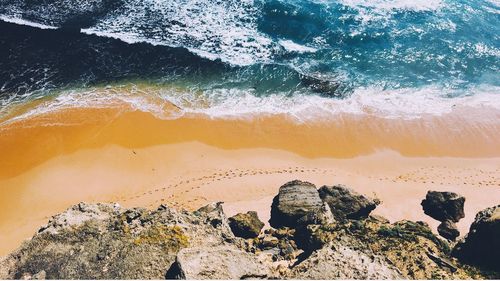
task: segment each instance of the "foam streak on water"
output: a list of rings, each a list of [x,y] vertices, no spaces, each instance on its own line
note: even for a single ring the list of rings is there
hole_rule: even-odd
[[[186,0],[179,1],[143,0],[128,0],[124,7],[102,19],[94,26],[83,31],[87,33],[111,36],[131,43],[141,41],[157,44],[163,44],[171,46],[181,46],[187,48],[200,55],[213,59],[219,58],[223,61],[240,65],[245,65],[268,60],[272,52],[272,40],[257,31],[255,22],[259,12],[252,0],[232,1]]]
[[[13,17],[5,16],[0,15],[0,20],[6,22],[12,23],[20,25],[24,25],[38,28],[43,29],[57,29],[57,27],[42,24],[34,22],[31,22],[27,20],[25,20],[21,18],[17,18]]]

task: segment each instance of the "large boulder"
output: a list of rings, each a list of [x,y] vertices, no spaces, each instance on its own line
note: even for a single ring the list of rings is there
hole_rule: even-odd
[[[254,238],[258,236],[264,226],[263,222],[259,220],[257,213],[254,211],[250,211],[245,214],[241,213],[229,218],[229,225],[234,235],[239,237],[246,238]]]
[[[215,247],[199,247],[183,249],[178,254],[175,262],[167,272],[166,277],[169,279],[185,279],[189,280],[212,279],[229,279],[233,280],[242,279],[260,279],[268,277],[270,272],[268,268],[261,262],[259,262],[256,256],[238,249],[233,246],[224,245]]]
[[[455,256],[465,263],[474,264],[495,270],[500,273],[500,205],[485,209],[477,214],[468,234],[464,241],[457,244],[453,250],[453,255]]]
[[[462,218],[465,216],[464,211],[464,205],[465,199],[464,197],[452,192],[448,192],[428,191],[425,199],[421,203],[424,213],[437,220],[443,222],[449,220],[454,222],[458,222]]]
[[[380,201],[366,197],[342,185],[338,185],[334,186],[323,186],[318,190],[321,199],[328,204],[332,212],[336,219],[356,219],[367,218],[371,211],[375,209],[378,204],[380,204]]]
[[[454,241],[460,234],[459,230],[457,228],[455,223],[449,220],[443,222],[439,225],[437,229],[439,234],[443,237],[449,240]]]
[[[278,195],[274,197],[271,209],[270,225],[276,228],[285,227],[291,227],[293,228],[299,226],[298,220],[302,219],[300,224],[306,224],[311,221],[316,214],[323,212],[325,207],[319,195],[315,185],[309,183],[296,180],[287,183],[280,187]],[[312,218],[307,218],[301,219],[306,216],[310,216]]]

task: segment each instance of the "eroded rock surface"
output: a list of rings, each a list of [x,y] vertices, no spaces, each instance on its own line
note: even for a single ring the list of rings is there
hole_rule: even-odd
[[[272,207],[279,211],[278,218],[287,218],[286,225],[265,230],[253,238],[243,239],[235,236],[231,230],[229,220],[224,213],[221,202],[209,204],[193,212],[175,210],[163,205],[155,210],[140,208],[125,209],[116,204],[79,204],[54,217],[29,240],[22,244],[18,250],[0,260],[0,279],[151,279],[176,278],[201,279],[254,279],[258,278],[351,279],[466,279],[498,276],[499,206],[487,209],[479,213],[465,242],[459,244],[454,251],[463,263],[450,256],[449,243],[436,237],[424,222],[403,221],[392,223],[378,215],[351,219],[333,220],[328,205],[321,201],[313,184],[295,181],[283,186]],[[493,270],[493,275],[462,263],[479,264]],[[247,213],[247,219],[254,220],[254,215]]]
[[[324,186],[319,189],[320,198],[327,203],[336,219],[359,219],[368,217],[371,211],[373,211],[380,202],[376,199],[372,199],[358,193],[353,190],[342,185],[337,185],[333,186]]]
[[[178,254],[175,262],[167,274],[167,278],[184,279],[192,280],[193,279],[244,279],[267,278],[270,276],[269,267],[263,264],[256,256],[241,250],[234,246],[225,245],[213,247],[198,247],[181,249]]]
[[[5,259],[0,267],[0,278],[13,279],[43,277],[49,279],[163,279],[167,270],[175,260],[178,251],[191,245],[202,246],[222,245],[227,238],[233,238],[232,233],[221,225],[213,225],[206,222],[216,220],[225,221],[225,217],[219,215],[217,208],[208,213],[197,213],[179,212],[164,206],[152,211],[140,208],[134,209],[125,209],[115,204],[91,204],[81,203],[55,216],[30,240],[24,243],[20,248]]]
[[[396,267],[389,264],[384,258],[371,253],[367,254],[362,251],[355,249],[344,244],[336,242],[328,245],[313,253],[308,259],[292,269],[290,276],[294,279],[346,279],[350,280],[355,279],[402,279],[404,278]]]
[[[404,279],[453,279],[472,278],[468,271],[459,268],[456,262],[445,263],[441,261],[449,259],[449,248],[448,244],[434,235],[428,225],[422,222],[401,221],[391,224],[377,218],[370,218],[362,220],[352,220],[326,225],[310,225],[304,229],[296,231],[296,239],[297,245],[312,256],[317,251],[322,249],[332,243],[339,243],[350,249],[362,252],[366,255],[384,257],[390,265],[395,267]],[[386,278],[382,274],[379,278]]]
[[[287,183],[280,187],[278,195],[273,200],[271,211],[270,225],[276,228],[283,227],[297,227],[299,219],[302,219],[301,224],[308,223],[315,217],[321,217],[320,213],[325,209],[323,202],[319,196],[316,186],[310,183],[296,180]]]

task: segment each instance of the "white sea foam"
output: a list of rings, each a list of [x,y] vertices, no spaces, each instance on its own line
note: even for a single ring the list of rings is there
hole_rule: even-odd
[[[188,0],[165,1],[159,0],[131,0],[126,2],[119,12],[110,15],[98,22],[95,26],[82,30],[84,33],[117,38],[130,43],[139,42],[146,42],[159,45],[166,45],[174,47],[184,47],[197,54],[212,59],[220,59],[225,62],[236,65],[247,65],[259,62],[265,62],[269,60],[276,45],[271,39],[257,30],[256,20],[260,12],[254,4],[253,0],[234,1]]]
[[[493,46],[490,46],[483,43],[477,43],[474,45],[474,49],[477,54],[482,55],[487,55],[491,56],[500,57],[500,49]]]
[[[337,0],[339,3],[357,11],[354,15],[347,13],[343,16],[347,18],[353,16],[360,24],[352,29],[350,32],[351,37],[353,37],[363,33],[367,30],[376,26],[379,28],[387,28],[394,29],[391,33],[398,35],[402,33],[417,32],[421,33],[428,32],[427,27],[426,30],[414,30],[414,27],[411,27],[407,30],[399,30],[399,21],[392,16],[403,11],[422,12],[430,12],[439,13],[442,8],[446,7],[446,3],[441,0],[430,0],[426,1],[412,0],[373,0],[369,1],[361,0]],[[450,22],[445,22],[450,25],[454,24]],[[427,24],[432,25],[432,23]]]
[[[340,0],[340,3],[355,8],[363,7],[367,7],[372,8],[380,12],[382,11],[401,10],[424,11],[432,11],[440,9],[444,6],[444,2],[441,0],[428,0],[424,1],[416,0],[372,0],[368,1],[364,0]]]
[[[247,91],[234,91],[230,93],[225,92],[223,95],[230,98],[222,99],[215,99],[218,101],[205,108],[185,108],[186,112],[202,113],[210,116],[225,118],[229,117],[248,116],[255,114],[287,114],[302,121],[320,118],[321,119],[333,118],[341,113],[356,114],[371,114],[384,118],[401,118],[408,119],[419,118],[426,115],[440,115],[449,113],[458,106],[476,107],[487,107],[500,109],[500,101],[498,97],[499,89],[490,88],[486,91],[469,96],[449,98],[441,96],[442,88],[436,87],[428,87],[420,89],[413,89],[385,90],[375,87],[357,89],[351,96],[345,99],[334,99],[311,95],[305,95],[297,94],[290,97],[282,94],[276,94],[264,97],[257,97]]]
[[[7,121],[9,122],[69,108],[106,108],[116,106],[122,109],[124,104],[128,105],[128,110],[133,110],[149,112],[162,119],[175,119],[188,114],[201,114],[211,118],[251,118],[255,116],[285,114],[300,122],[315,120],[326,120],[334,118],[343,113],[361,115],[367,114],[383,118],[413,119],[425,116],[437,116],[449,113],[455,109],[463,107],[480,109],[485,108],[500,110],[500,87],[488,86],[472,89],[470,95],[449,98],[443,95],[442,87],[433,86],[418,89],[410,88],[394,90],[386,90],[376,87],[362,88],[358,89],[349,97],[345,99],[334,99],[297,93],[291,96],[280,93],[262,97],[255,96],[251,90],[236,89],[226,90],[214,90],[202,93],[169,88],[157,89],[152,92],[146,89],[133,90],[117,87],[110,87],[105,89],[77,90],[62,92],[54,98],[39,105],[27,112]],[[175,105],[176,110],[172,110],[171,104]]]
[[[42,29],[57,29],[57,27],[37,23],[22,19],[22,18],[11,17],[3,15],[0,15],[0,20],[1,20],[5,22],[12,23],[20,25],[24,25]]]
[[[279,40],[278,43],[285,48],[285,50],[289,52],[304,53],[312,53],[317,52],[317,49],[310,47],[298,44],[290,40]]]

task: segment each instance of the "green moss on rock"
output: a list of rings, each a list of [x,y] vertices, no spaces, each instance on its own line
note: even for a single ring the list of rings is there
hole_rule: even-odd
[[[153,225],[146,230],[142,232],[135,238],[133,243],[136,245],[147,244],[153,245],[157,245],[161,246],[170,251],[177,251],[180,249],[189,245],[189,238],[184,232],[180,226]]]

